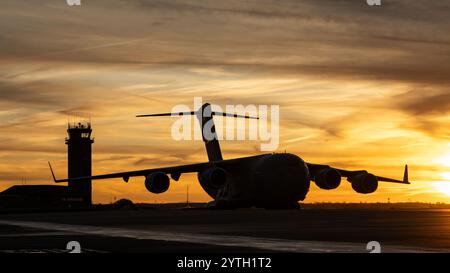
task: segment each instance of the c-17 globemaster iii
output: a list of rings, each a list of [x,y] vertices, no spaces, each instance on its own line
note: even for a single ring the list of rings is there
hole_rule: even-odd
[[[336,189],[340,185],[342,176],[346,178],[357,193],[368,194],[376,191],[380,182],[385,182],[409,184],[407,165],[405,168],[403,180],[398,180],[375,175],[365,170],[346,170],[332,167],[328,165],[315,164],[306,162],[296,155],[289,153],[272,153],[232,159],[223,159],[213,120],[214,115],[250,119],[255,117],[212,111],[210,103],[205,103],[197,111],[187,112],[141,115],[137,117],[171,116],[176,115],[196,115],[202,130],[203,139],[208,157],[208,162],[167,167],[140,170],[57,180],[49,162],[53,178],[56,183],[75,181],[121,178],[126,182],[132,177],[140,176],[144,177],[145,188],[151,193],[158,194],[166,192],[169,188],[171,179],[178,181],[183,173],[197,173],[200,185],[213,200],[209,204],[211,208],[226,209],[249,207],[276,208],[299,208],[298,202],[304,200],[309,190],[311,180],[320,188],[326,190]],[[206,137],[203,129],[206,124],[210,126],[213,137]]]

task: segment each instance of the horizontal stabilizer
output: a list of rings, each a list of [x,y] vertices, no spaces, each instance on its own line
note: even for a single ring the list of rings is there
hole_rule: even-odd
[[[177,116],[192,115],[196,115],[200,113],[199,111],[192,111],[190,112],[178,112],[168,113],[148,114],[138,115],[135,117],[151,117],[170,116]],[[218,116],[233,117],[238,118],[255,119],[259,119],[259,117],[255,117],[244,115],[235,114],[220,112],[213,111],[210,115],[206,114],[203,115],[206,116]]]
[[[180,112],[168,113],[150,114],[138,115],[135,117],[151,117],[168,116],[177,116],[190,115],[194,115],[198,112],[192,111],[190,112]]]

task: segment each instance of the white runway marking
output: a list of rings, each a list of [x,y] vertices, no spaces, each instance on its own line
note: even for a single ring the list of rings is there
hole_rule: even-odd
[[[156,231],[121,228],[115,228],[96,226],[76,225],[42,222],[0,220],[0,224],[64,232],[77,233],[106,237],[115,237],[172,242],[213,245],[218,246],[261,249],[263,251],[270,251],[310,253],[338,252],[343,253],[367,253],[366,247],[366,243],[327,242],[290,240],[252,237],[244,236],[215,235]],[[381,242],[382,252],[440,252],[449,250],[436,250],[410,247],[385,245]]]

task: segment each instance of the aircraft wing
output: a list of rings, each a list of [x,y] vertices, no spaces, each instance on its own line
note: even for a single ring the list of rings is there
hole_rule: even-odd
[[[51,166],[49,162],[50,169],[55,183],[58,183],[87,180],[95,180],[117,178],[122,178],[127,183],[130,177],[142,176],[146,176],[152,173],[159,172],[163,172],[170,175],[177,182],[182,173],[187,173],[198,172],[203,170],[207,168],[212,162],[204,162],[206,163],[201,163],[168,167],[148,169],[134,171],[122,172],[106,174],[82,177],[61,179],[56,179],[55,175]]]
[[[410,184],[408,176],[408,167],[409,166],[405,165],[403,180],[399,180],[375,175],[378,180],[378,181],[383,182],[398,183],[403,184]],[[330,168],[334,168],[328,165],[324,165],[308,163],[307,164],[310,171],[310,175],[313,177],[319,172],[324,169]],[[344,177],[348,178],[357,175],[367,173],[369,173],[365,170],[360,170],[354,171],[335,168],[333,169],[335,169]]]
[[[162,172],[170,175],[173,180],[178,181],[182,173],[191,173],[200,172],[210,167],[217,166],[221,166],[226,167],[230,164],[234,164],[237,163],[254,158],[261,157],[259,156],[251,156],[249,157],[208,162],[183,165],[175,166],[140,170],[114,173],[98,175],[81,177],[73,178],[57,179],[54,172],[52,167],[49,161],[49,166],[55,183],[59,183],[76,181],[91,180],[109,179],[116,178],[122,178],[126,182],[128,182],[129,178],[139,176],[146,176],[152,173],[158,172]]]

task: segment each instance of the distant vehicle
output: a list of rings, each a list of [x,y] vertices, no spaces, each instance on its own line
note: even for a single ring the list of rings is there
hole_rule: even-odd
[[[357,193],[366,194],[372,193],[377,190],[379,182],[387,182],[409,184],[407,165],[405,168],[403,180],[398,180],[374,175],[364,170],[351,171],[336,168],[326,165],[307,163],[296,155],[288,153],[263,154],[254,156],[223,160],[213,121],[214,115],[242,118],[256,118],[251,117],[212,111],[210,104],[206,103],[196,111],[177,113],[180,115],[197,115],[202,131],[206,123],[212,124],[211,130],[216,137],[210,141],[203,134],[203,138],[209,161],[195,164],[132,171],[66,179],[57,179],[49,162],[53,178],[56,183],[74,181],[121,178],[127,183],[130,177],[141,176],[145,178],[145,186],[149,192],[157,194],[166,192],[169,188],[171,179],[178,181],[183,173],[197,173],[200,184],[205,191],[214,201],[209,203],[210,207],[221,209],[230,209],[248,207],[257,207],[277,209],[299,208],[298,202],[304,200],[310,188],[310,182],[314,181],[319,188],[326,190],[336,189],[340,185],[342,176],[346,178]],[[165,113],[163,114],[141,115],[137,117],[171,116],[176,113]]]

